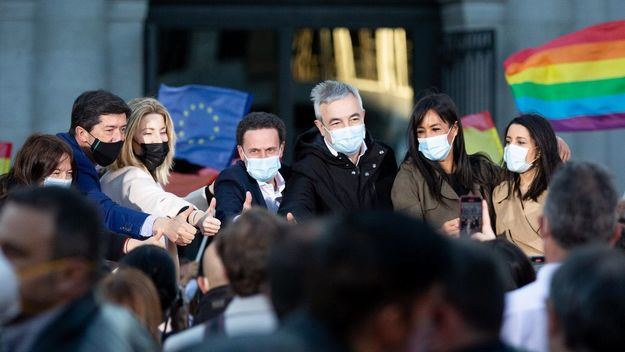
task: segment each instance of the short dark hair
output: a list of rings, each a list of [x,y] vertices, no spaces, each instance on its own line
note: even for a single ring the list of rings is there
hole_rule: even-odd
[[[604,245],[587,247],[572,252],[554,275],[551,284],[549,299],[553,311],[558,318],[559,323],[563,327],[565,344],[572,351],[605,351],[622,350],[625,346],[625,336],[622,331],[625,320],[625,258],[623,254]]]
[[[265,112],[251,112],[244,117],[238,124],[236,134],[237,145],[243,145],[243,137],[246,132],[251,130],[266,129],[275,129],[277,130],[280,143],[284,143],[286,136],[286,128],[284,122],[277,116],[273,114]]]
[[[336,335],[343,339],[355,332],[358,326],[388,304],[397,304],[410,310],[416,300],[438,282],[442,282],[448,271],[450,254],[448,240],[438,234],[428,225],[421,221],[402,214],[385,211],[360,211],[330,218],[311,255],[305,260],[311,260],[312,264],[308,290],[312,294],[308,297],[310,313]]]
[[[522,197],[523,200],[533,199],[535,202],[547,188],[550,181],[553,175],[562,162],[559,155],[556,135],[550,123],[542,116],[535,114],[526,114],[514,118],[507,126],[504,133],[504,140],[511,125],[516,124],[525,127],[536,146],[537,154],[537,159],[532,166],[536,168],[536,174],[528,190]],[[521,195],[520,186],[520,174],[508,170],[504,167],[504,176],[508,184],[508,198],[515,192]]]
[[[503,237],[500,237],[494,240],[482,242],[484,246],[488,248],[499,257],[506,270],[504,273],[506,277],[507,291],[516,289],[526,285],[532,282],[536,279],[536,273],[529,259],[518,246]]]
[[[75,135],[75,129],[78,125],[88,131],[92,130],[94,126],[100,123],[100,116],[108,114],[125,114],[128,118],[132,112],[124,100],[118,96],[105,90],[96,90],[94,91],[87,91],[81,94],[74,102],[71,115],[71,125],[68,133],[73,136]]]
[[[453,253],[451,257],[452,267],[451,273],[445,282],[444,296],[446,301],[459,312],[467,325],[485,334],[498,336],[503,319],[505,288],[505,277],[498,259],[491,251],[477,243],[461,240],[452,242]]]
[[[54,222],[54,231],[52,243],[52,259],[69,258],[73,257],[80,258],[95,264],[93,267],[94,273],[98,272],[102,256],[102,235],[103,224],[101,220],[100,213],[90,201],[76,191],[59,187],[30,187],[10,193],[6,205],[13,204],[34,209],[41,212],[51,214]]]
[[[140,270],[150,278],[154,284],[158,293],[163,314],[166,316],[177,297],[178,291],[176,272],[175,265],[170,255],[165,249],[152,245],[145,245],[136,248],[129,252],[120,262],[120,267],[130,267]]]
[[[315,244],[321,233],[323,226],[323,220],[315,220],[300,224],[290,226],[282,237],[275,241],[271,249],[268,265],[271,301],[277,316],[281,319],[304,305],[306,297],[306,279],[309,275],[311,268],[311,262],[303,259],[313,251]]]
[[[239,296],[244,297],[260,293],[263,285],[267,284],[268,277],[267,272],[267,264],[271,246],[273,242],[282,232],[285,226],[283,220],[263,208],[254,208],[245,212],[232,223],[218,236],[216,246],[217,252],[223,263],[226,274],[233,292]]]
[[[550,185],[543,212],[549,224],[550,234],[557,244],[563,248],[567,249],[593,242],[607,242],[611,239],[616,222],[616,208],[618,196],[610,175],[602,166],[588,162],[567,162],[556,172]]]

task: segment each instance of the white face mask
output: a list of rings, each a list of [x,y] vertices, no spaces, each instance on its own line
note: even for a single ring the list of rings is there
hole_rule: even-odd
[[[63,179],[53,178],[49,176],[44,179],[43,184],[44,187],[55,186],[57,187],[70,188],[72,184],[72,180],[70,178],[69,180]]]
[[[533,163],[527,163],[526,159],[529,149],[512,144],[508,144],[504,149],[504,160],[509,171],[517,173],[523,173],[530,169]]]
[[[2,252],[0,250],[0,278],[2,278],[2,285],[0,285],[0,326],[11,320],[20,313],[19,281],[15,271]]]
[[[418,138],[419,145],[418,150],[428,159],[434,161],[439,161],[445,159],[448,155],[451,149],[451,145],[448,141],[448,136],[451,131],[451,127],[447,134],[426,138]]]
[[[273,178],[277,173],[281,167],[279,156],[274,156],[263,158],[250,158],[245,155],[246,161],[246,169],[249,175],[258,181],[263,182],[267,182]]]
[[[325,130],[330,133],[332,140],[331,146],[338,152],[348,155],[352,155],[359,151],[364,141],[366,132],[364,123],[354,126],[346,127],[330,131],[324,126]]]

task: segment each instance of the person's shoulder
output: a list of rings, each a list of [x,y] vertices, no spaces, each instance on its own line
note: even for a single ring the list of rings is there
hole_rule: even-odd
[[[198,344],[203,340],[206,328],[205,324],[199,324],[188,329],[177,333],[169,337],[164,341],[163,348],[164,351],[179,351],[184,349],[189,348]]]
[[[100,304],[98,313],[89,323],[83,344],[88,351],[92,348],[96,350],[111,351],[128,350],[128,346],[132,346],[132,350],[138,350],[153,351],[157,350],[155,345],[148,333],[138,322],[131,313],[121,307],[106,303]]]
[[[247,178],[247,172],[244,165],[242,161],[237,161],[236,163],[221,171],[216,180],[216,182],[227,180],[235,180],[242,181]]]
[[[539,282],[535,281],[515,290],[506,293],[505,300],[505,315],[510,316],[528,314],[534,311],[545,309],[545,291]]]

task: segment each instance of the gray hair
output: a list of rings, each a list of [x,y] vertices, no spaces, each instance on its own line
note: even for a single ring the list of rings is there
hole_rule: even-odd
[[[561,247],[568,250],[592,242],[600,242],[607,243],[611,237],[616,223],[616,208],[618,197],[611,176],[607,170],[601,166],[588,162],[567,162],[555,174],[551,182],[544,208],[544,216],[548,220],[551,232],[550,234]]]
[[[320,107],[321,104],[328,104],[345,97],[350,94],[356,97],[359,103],[360,108],[364,110],[362,101],[358,89],[351,85],[346,83],[331,80],[327,80],[316,85],[312,90],[310,96],[312,103],[313,101],[314,107],[315,115],[318,120],[321,120]]]
[[[605,246],[591,246],[575,250],[565,261],[552,278],[549,300],[553,308],[553,312],[563,327],[564,335],[564,343],[569,351],[603,351],[613,349],[617,346],[625,346],[625,337],[622,333],[622,323],[625,312],[625,303],[623,299],[625,292],[625,258],[620,252]]]

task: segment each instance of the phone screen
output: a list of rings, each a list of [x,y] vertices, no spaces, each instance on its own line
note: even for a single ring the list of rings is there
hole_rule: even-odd
[[[469,237],[477,232],[481,232],[482,228],[482,200],[480,197],[472,196],[462,196],[460,199],[460,237]]]

